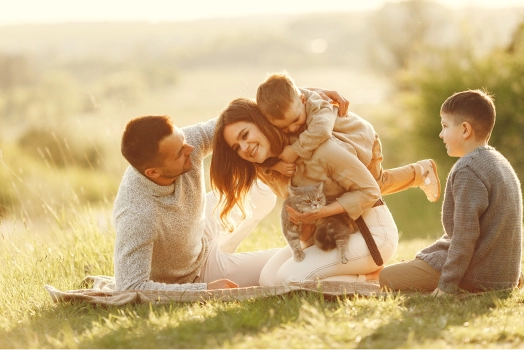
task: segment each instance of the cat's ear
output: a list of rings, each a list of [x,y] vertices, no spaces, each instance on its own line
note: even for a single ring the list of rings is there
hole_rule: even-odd
[[[295,196],[296,194],[296,187],[290,186],[288,186],[288,191],[290,196]]]
[[[323,190],[323,182],[320,182],[317,186],[317,190],[320,192],[324,191]]]

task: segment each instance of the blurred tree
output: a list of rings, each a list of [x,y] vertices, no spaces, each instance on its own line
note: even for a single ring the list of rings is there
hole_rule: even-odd
[[[518,150],[524,149],[524,97],[524,22],[515,32],[512,41],[507,48],[495,50],[485,57],[477,58],[470,54],[465,56],[463,51],[447,50],[440,55],[440,62],[413,68],[410,73],[404,76],[401,84],[405,104],[413,121],[410,132],[415,151],[419,156],[432,157],[447,171],[456,160],[447,156],[441,140],[438,136],[441,130],[440,121],[440,108],[445,99],[455,92],[471,89],[485,89],[494,94],[497,116],[494,130],[489,143],[506,156],[517,172],[520,179],[524,179],[524,158]]]
[[[14,206],[18,201],[16,195],[16,190],[11,184],[12,180],[7,168],[6,168],[4,164],[3,153],[2,149],[5,147],[1,147],[0,150],[0,224],[3,217],[7,214],[8,210]],[[0,146],[4,146],[1,143]]]
[[[524,22],[514,33],[511,43],[505,48],[493,49],[483,56],[478,55],[475,40],[467,40],[467,35],[448,47],[426,47],[424,55],[420,55],[409,61],[407,66],[395,72],[397,91],[391,100],[391,115],[381,127],[389,128],[382,136],[385,147],[385,166],[398,165],[419,159],[432,158],[437,162],[441,181],[444,187],[447,174],[457,159],[448,156],[439,135],[441,130],[440,119],[440,108],[445,99],[456,92],[471,89],[485,89],[494,94],[497,116],[495,127],[489,143],[506,156],[515,169],[520,179],[524,179],[524,157],[517,150],[524,148],[524,98],[524,32]],[[425,201],[417,191],[406,191],[386,198],[404,239],[441,235],[440,206]],[[389,162],[392,158],[397,160],[393,163]],[[396,152],[391,158],[391,152]]]
[[[61,70],[50,70],[42,73],[42,78],[37,85],[32,90],[31,100],[27,102],[31,107],[28,113],[29,119],[36,122],[43,121],[45,125],[54,124],[61,125],[65,117],[68,117],[82,110],[88,97],[78,80],[68,72]]]
[[[149,93],[148,86],[144,76],[138,71],[133,70],[131,71],[116,71],[103,78],[101,78],[97,84],[97,96],[103,100],[109,100],[120,105],[131,105],[145,96]]]
[[[5,90],[21,86],[26,86],[30,85],[36,81],[34,68],[30,61],[29,57],[21,54],[10,54],[0,53],[0,90]]]
[[[83,168],[88,168],[92,170],[100,167],[103,156],[102,147],[96,144],[86,145],[84,143],[70,137],[73,133],[65,130],[51,129],[48,127],[41,127],[35,126],[30,128],[19,138],[18,143],[19,147],[27,154],[46,163],[50,167],[58,167],[60,168],[77,166]]]
[[[422,0],[410,0],[394,3],[388,2],[379,10],[375,14],[370,24],[371,37],[368,48],[371,60],[375,67],[381,69],[386,72],[393,73],[400,69],[405,69],[413,62],[418,60],[420,55],[425,55],[427,46],[449,45],[453,22],[449,20],[449,13],[444,6],[434,1]]]
[[[20,124],[27,122],[34,124],[46,125],[53,124],[61,124],[65,118],[84,109],[88,95],[83,91],[79,82],[70,74],[62,70],[49,70],[40,74],[39,79],[34,81],[29,85],[23,85],[13,86],[3,91],[0,91],[0,117],[5,120]]]

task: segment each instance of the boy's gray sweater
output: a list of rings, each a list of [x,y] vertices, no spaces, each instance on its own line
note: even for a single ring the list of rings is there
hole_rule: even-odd
[[[514,170],[506,158],[492,147],[484,146],[476,149],[457,161],[448,176],[442,210],[442,221],[445,233],[437,242],[419,252],[417,256],[442,273],[439,282],[439,288],[445,292],[452,293],[457,291],[461,285],[480,290],[491,290],[511,288],[517,285],[521,268],[522,226],[522,195],[520,183]]]

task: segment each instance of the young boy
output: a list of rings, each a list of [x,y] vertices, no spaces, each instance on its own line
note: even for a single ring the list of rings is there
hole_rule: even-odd
[[[271,74],[258,88],[256,101],[262,113],[272,124],[286,133],[294,133],[298,135],[296,141],[285,148],[279,157],[282,160],[270,168],[287,176],[292,176],[294,172],[294,162],[299,156],[308,160],[315,149],[332,135],[341,140],[343,146],[349,148],[370,171],[377,181],[383,195],[394,193],[413,187],[419,186],[425,193],[429,201],[434,202],[440,198],[440,184],[435,163],[431,160],[423,160],[416,163],[393,169],[383,170],[382,165],[383,160],[381,143],[378,135],[370,123],[350,111],[346,117],[337,117],[336,107],[321,98],[317,93],[298,88],[292,79],[285,73]]]
[[[495,108],[491,95],[479,90],[458,92],[448,98],[443,104],[440,111],[442,128],[439,137],[443,139],[449,156],[460,158],[455,164],[448,175],[442,210],[443,236],[433,244],[416,254],[416,259],[385,267],[379,274],[380,286],[393,290],[408,290],[433,291],[436,296],[458,293],[462,290],[474,292],[512,288],[517,286],[521,270],[522,224],[522,195],[520,183],[514,170],[505,157],[487,144],[495,122]]]

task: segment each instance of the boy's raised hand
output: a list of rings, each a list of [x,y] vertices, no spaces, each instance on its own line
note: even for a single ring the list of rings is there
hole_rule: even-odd
[[[278,158],[287,163],[293,163],[297,160],[298,156],[298,155],[293,149],[291,145],[287,145],[279,156]]]
[[[296,170],[296,165],[293,163],[287,163],[283,161],[280,161],[273,166],[269,168],[273,170],[274,170],[286,176],[291,177],[293,176]]]

